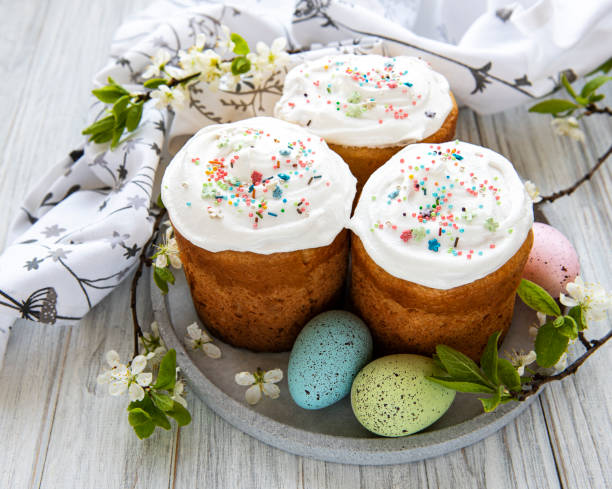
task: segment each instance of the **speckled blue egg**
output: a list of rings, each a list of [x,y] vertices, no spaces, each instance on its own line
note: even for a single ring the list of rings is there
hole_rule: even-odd
[[[368,328],[360,318],[346,311],[326,311],[307,323],[298,336],[291,351],[287,373],[289,390],[295,402],[304,409],[319,409],[332,405],[349,394],[355,376],[370,360],[372,353],[372,338]]]

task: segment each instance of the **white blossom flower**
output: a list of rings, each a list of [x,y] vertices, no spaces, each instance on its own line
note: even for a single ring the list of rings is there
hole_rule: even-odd
[[[221,28],[222,33],[218,40],[217,39],[216,47],[228,53],[232,53],[235,47],[235,43],[231,39],[231,33],[230,29],[226,25],[222,25]]]
[[[152,381],[152,373],[148,372],[143,372],[147,364],[147,360],[145,356],[141,355],[136,356],[127,367],[125,364],[120,363],[120,359],[117,351],[111,350],[106,355],[106,360],[111,369],[104,372],[98,376],[97,381],[100,384],[109,384],[109,394],[115,396],[122,395],[127,389],[130,401],[139,401],[143,399],[145,394],[143,387],[149,386]]]
[[[276,384],[282,380],[283,376],[282,370],[277,368],[266,372],[258,368],[255,372],[251,373],[246,371],[235,374],[235,382],[240,385],[245,386],[250,386],[245,393],[245,398],[248,403],[252,405],[257,404],[261,399],[262,393],[274,400],[280,396],[280,389]]]
[[[174,109],[180,109],[185,105],[186,97],[183,89],[178,87],[174,88],[170,88],[166,85],[162,85],[151,92],[151,98],[154,102],[155,108],[162,109],[169,105]]]
[[[170,54],[167,50],[163,49],[159,49],[151,58],[152,64],[148,66],[142,74],[142,78],[151,78],[155,76],[159,76],[170,59]]]
[[[195,43],[192,48],[199,50],[199,51],[203,51],[204,48],[206,43],[206,35],[201,32],[196,35]]]
[[[573,139],[580,142],[585,143],[585,136],[583,132],[579,128],[579,124],[575,117],[571,116],[570,117],[556,118],[552,118],[551,125],[556,134],[563,136],[568,136]]]
[[[264,42],[258,42],[256,45],[256,53],[250,53],[246,56],[251,62],[256,71],[272,72],[284,67],[289,63],[290,56],[285,49],[287,42],[285,38],[276,38],[269,48]]]
[[[612,307],[612,294],[605,290],[600,284],[596,283],[584,282],[580,276],[577,276],[575,280],[566,285],[566,289],[569,295],[560,294],[560,302],[564,305],[570,307],[581,305],[587,321],[606,319],[606,311]]]
[[[181,380],[177,380],[175,384],[171,398],[175,401],[182,405],[183,407],[187,407],[187,403],[183,396],[184,392],[184,382]]]
[[[534,324],[532,324],[529,328],[529,336],[533,339],[537,338],[537,333],[540,326],[544,325],[546,322],[547,317],[546,314],[538,311],[536,314],[538,320],[539,326]]]
[[[177,242],[175,237],[173,237],[173,229],[170,225],[166,230],[164,243],[158,246],[157,256],[155,260],[155,267],[162,268],[168,267],[168,261],[172,267],[179,270],[182,266]]]
[[[519,376],[523,376],[524,374],[525,367],[531,364],[536,361],[536,353],[532,350],[527,353],[514,351],[512,352],[510,360],[513,365],[517,370]]]
[[[212,343],[212,338],[194,322],[186,328],[188,335],[186,339],[187,344],[194,350],[201,349],[209,358],[217,359],[221,357],[221,352],[219,348]]]
[[[159,333],[159,324],[154,320],[151,324],[151,333],[147,332],[143,333],[143,336],[138,338],[139,345],[145,352],[145,356],[151,366],[157,365],[161,360],[167,349]]]
[[[542,198],[540,194],[539,188],[532,182],[528,180],[524,184],[525,188],[533,203],[537,203],[542,201]]]

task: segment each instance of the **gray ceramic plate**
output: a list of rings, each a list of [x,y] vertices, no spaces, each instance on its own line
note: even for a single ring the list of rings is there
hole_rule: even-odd
[[[484,414],[476,395],[458,394],[449,411],[437,422],[418,434],[400,438],[381,438],[367,431],[353,417],[349,397],[330,407],[316,411],[304,410],[296,405],[289,394],[286,377],[280,382],[281,395],[279,399],[272,400],[264,396],[256,406],[249,406],[244,399],[245,387],[237,385],[234,380],[235,373],[248,370],[281,368],[286,375],[289,353],[256,353],[236,348],[215,340],[222,352],[222,358],[216,360],[207,357],[200,351],[193,351],[185,345],[186,327],[195,320],[202,326],[196,314],[183,272],[177,272],[175,284],[167,296],[163,296],[151,279],[151,290],[154,313],[167,347],[177,350],[177,361],[192,390],[212,409],[223,418],[241,430],[266,443],[292,453],[333,462],[352,464],[377,465],[404,463],[441,455],[474,443],[492,434],[514,419],[534,400],[535,396],[522,403],[509,403],[500,407],[494,413]],[[513,323],[501,349],[530,349],[528,327],[536,320],[535,313],[527,309],[519,300],[516,305]]]

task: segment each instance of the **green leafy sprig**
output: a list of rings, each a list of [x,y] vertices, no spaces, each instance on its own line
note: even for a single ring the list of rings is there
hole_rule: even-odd
[[[541,102],[531,107],[528,112],[547,114],[552,114],[555,118],[563,117],[567,117],[573,114],[578,110],[584,110],[578,116],[578,118],[596,113],[606,113],[612,116],[612,110],[608,107],[598,107],[596,104],[605,98],[605,95],[597,92],[602,86],[612,80],[612,76],[607,75],[612,67],[612,57],[587,75],[587,77],[600,73],[604,73],[591,78],[587,81],[579,92],[574,89],[564,73],[560,77],[561,85],[574,101],[563,99],[549,99]]]
[[[551,375],[531,371],[531,375],[520,376],[517,367],[505,358],[499,356],[498,343],[502,332],[498,331],[491,335],[480,359],[480,365],[459,351],[444,345],[437,346],[435,360],[447,375],[428,377],[434,382],[459,392],[489,394],[489,397],[480,398],[485,412],[491,412],[501,404],[511,401],[522,401],[537,392],[541,386],[552,381],[561,379],[576,372],[585,360],[612,337],[612,331],[599,340],[588,341],[582,333],[588,328],[584,308],[580,304],[573,307],[564,315],[557,303],[543,288],[523,278],[517,292],[522,301],[530,308],[546,315],[548,319],[538,330],[535,342],[536,364],[545,369],[555,366],[566,352],[571,341],[579,339],[587,351],[559,373]]]
[[[182,78],[175,78],[166,72],[164,64],[161,69],[164,77],[150,79],[144,82],[141,89],[131,92],[116,82],[113,78],[109,77],[106,86],[92,90],[92,94],[99,100],[107,105],[106,111],[107,115],[99,119],[83,130],[81,134],[89,136],[89,140],[98,143],[110,142],[111,149],[117,148],[125,132],[129,133],[135,131],[139,125],[142,117],[144,104],[152,98],[152,92],[163,86],[170,88],[183,87],[190,83],[200,81],[202,74],[198,72]],[[231,62],[231,73],[236,76],[248,73],[251,69],[251,63],[247,56],[250,51],[248,44],[239,34],[232,33],[230,37],[234,45],[233,51],[236,55]]]
[[[127,409],[129,422],[139,439],[147,438],[152,435],[156,427],[160,427],[166,430],[170,430],[171,426],[169,418],[173,418],[179,426],[188,425],[191,421],[191,415],[185,407],[172,398],[177,381],[176,354],[175,350],[171,349],[162,358],[155,384],[144,388],[145,394],[143,400],[131,402]]]

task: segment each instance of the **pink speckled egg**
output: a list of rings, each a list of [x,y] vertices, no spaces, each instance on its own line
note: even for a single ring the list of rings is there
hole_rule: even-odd
[[[566,237],[558,230],[546,224],[537,222],[533,224],[534,242],[522,277],[534,282],[542,287],[555,298],[558,298],[560,293],[565,291],[566,284],[573,281],[580,272],[579,260],[575,249]]]

